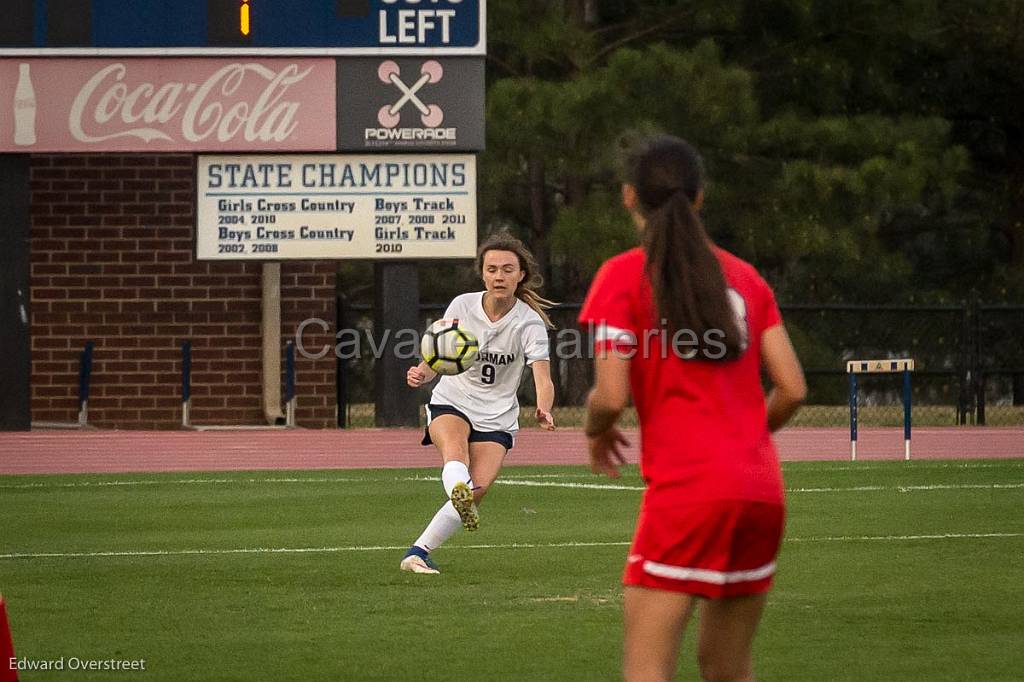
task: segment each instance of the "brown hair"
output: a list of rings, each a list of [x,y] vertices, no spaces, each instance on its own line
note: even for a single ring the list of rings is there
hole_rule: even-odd
[[[518,259],[520,269],[525,272],[525,276],[517,286],[515,296],[524,302],[539,315],[547,327],[553,329],[554,325],[545,310],[557,304],[540,296],[539,290],[543,283],[543,278],[539,272],[539,266],[535,258],[523,242],[505,230],[491,234],[480,246],[476,260],[476,270],[482,273],[484,256],[489,251],[507,251],[515,253]]]
[[[704,184],[703,161],[695,148],[682,139],[661,135],[629,155],[627,163],[628,181],[636,190],[641,212],[646,221],[643,239],[647,257],[647,274],[651,283],[657,308],[671,331],[690,330],[697,336],[697,350],[705,359],[731,359],[740,356],[745,345],[735,312],[729,300],[725,278],[704,226],[693,205]],[[717,332],[721,340],[716,351],[706,343],[708,332]]]

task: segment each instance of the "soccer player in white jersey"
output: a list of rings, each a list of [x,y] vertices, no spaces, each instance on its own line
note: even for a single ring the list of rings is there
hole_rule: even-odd
[[[554,399],[554,389],[550,374],[548,330],[552,325],[545,311],[551,304],[536,291],[541,282],[536,261],[521,241],[504,232],[488,238],[479,249],[476,264],[486,291],[463,294],[451,301],[443,318],[458,320],[460,326],[474,334],[480,343],[479,357],[470,369],[459,375],[442,377],[433,390],[427,409],[427,428],[422,444],[436,446],[443,460],[442,481],[448,498],[401,561],[401,570],[430,574],[440,573],[428,554],[461,529],[476,530],[479,523],[477,506],[499,474],[506,452],[513,447],[519,416],[517,393],[526,366],[531,367],[537,395],[536,418],[540,427],[550,431],[555,428],[551,411]],[[437,374],[424,363],[409,369],[406,382],[413,389],[431,381]]]

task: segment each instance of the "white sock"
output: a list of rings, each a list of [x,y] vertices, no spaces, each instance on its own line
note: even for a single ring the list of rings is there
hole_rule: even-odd
[[[461,519],[450,500],[440,508],[426,528],[414,544],[429,552],[434,550],[455,534],[462,526]]]
[[[467,483],[472,488],[471,478],[467,466],[459,461],[449,461],[443,467],[441,476],[446,495],[450,497],[454,486],[459,482]]]

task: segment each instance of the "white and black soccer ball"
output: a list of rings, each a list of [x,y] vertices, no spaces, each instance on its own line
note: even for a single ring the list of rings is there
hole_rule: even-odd
[[[423,360],[432,370],[442,375],[456,375],[468,370],[476,360],[479,349],[478,340],[472,333],[459,326],[459,320],[443,319],[432,323],[423,334],[420,347]]]

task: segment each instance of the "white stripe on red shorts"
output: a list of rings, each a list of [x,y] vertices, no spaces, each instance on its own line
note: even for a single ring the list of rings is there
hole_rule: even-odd
[[[699,582],[716,585],[721,585],[760,581],[773,575],[776,567],[775,561],[754,569],[726,572],[705,569],[674,566],[647,560],[643,563],[643,571],[654,576],[677,580]]]

